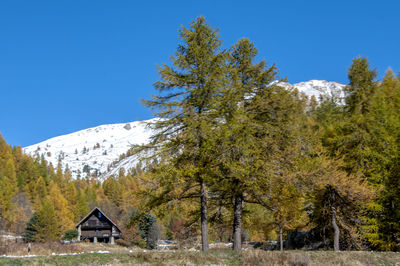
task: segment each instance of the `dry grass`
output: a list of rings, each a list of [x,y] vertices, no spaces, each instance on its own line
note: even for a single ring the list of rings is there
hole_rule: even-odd
[[[85,251],[80,246],[76,245],[68,245],[62,244],[58,242],[47,242],[45,243],[31,243],[31,251],[29,255],[50,255],[53,253],[76,253]],[[9,243],[0,246],[0,255],[8,255],[19,256],[28,255],[27,244],[25,243],[14,243]]]
[[[44,256],[25,258],[4,258],[0,257],[0,265],[105,265],[121,265],[125,264],[134,265],[300,265],[391,265],[395,265],[400,262],[400,253],[386,252],[359,252],[355,251],[349,252],[315,251],[289,251],[285,252],[256,250],[246,250],[239,252],[234,252],[230,250],[212,250],[205,253],[197,251],[153,251],[143,250],[138,248],[134,249],[123,247],[116,245],[84,243],[80,243],[68,245],[64,245],[57,243],[45,243],[41,244],[34,244],[31,254],[42,255]],[[9,249],[7,254],[21,256],[27,254],[26,249],[26,244],[14,244],[7,249]],[[79,255],[63,256],[48,256],[53,253],[57,254],[64,253],[80,253],[87,252]],[[99,250],[111,252],[103,254],[91,253]]]
[[[255,251],[241,252],[242,265],[311,265],[386,265],[400,265],[400,254],[392,252],[378,252],[356,251],[345,251],[341,252],[325,251],[286,251],[288,252],[271,251],[253,250]]]
[[[90,243],[82,243],[66,244],[62,244],[58,242],[46,242],[44,243],[31,243],[31,251],[29,255],[37,255],[42,256],[56,254],[80,253],[85,252],[108,251],[114,253],[122,253],[127,252],[130,250],[142,250],[138,248],[128,248],[117,245],[113,245],[100,243],[96,244]],[[0,245],[0,255],[17,256],[21,256],[28,255],[27,244],[23,243],[8,242],[10,243]]]

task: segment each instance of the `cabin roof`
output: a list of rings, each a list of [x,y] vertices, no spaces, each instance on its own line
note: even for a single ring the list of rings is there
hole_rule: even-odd
[[[109,221],[117,228],[120,233],[121,231],[115,223],[107,216],[97,207],[96,207],[92,209],[80,222],[76,224],[76,228],[92,215],[94,212],[95,211],[97,210]]]

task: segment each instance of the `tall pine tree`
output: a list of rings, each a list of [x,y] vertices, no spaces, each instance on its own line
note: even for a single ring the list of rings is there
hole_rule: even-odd
[[[218,31],[213,29],[208,25],[203,17],[198,17],[189,28],[182,27],[179,33],[182,41],[171,60],[173,66],[163,65],[158,68],[161,80],[155,83],[155,88],[161,93],[150,100],[144,101],[145,105],[152,108],[159,119],[153,125],[157,132],[152,138],[153,147],[158,147],[160,152],[157,156],[168,157],[168,162],[175,170],[180,179],[189,187],[198,186],[198,191],[200,202],[200,207],[202,246],[203,251],[208,250],[207,201],[207,177],[208,167],[207,138],[211,135],[214,121],[215,97],[222,84],[224,57],[220,52],[221,41],[218,35]]]
[[[221,91],[218,98],[218,113],[220,117],[218,127],[219,129],[213,146],[215,149],[214,153],[218,155],[217,166],[221,175],[215,187],[219,190],[219,195],[223,197],[229,197],[232,199],[233,211],[233,250],[241,250],[242,209],[245,200],[245,196],[252,188],[248,181],[252,179],[252,168],[255,159],[260,151],[258,140],[256,119],[264,110],[258,108],[258,102],[265,90],[270,90],[269,84],[276,78],[277,70],[275,66],[267,67],[265,61],[257,63],[253,62],[258,52],[254,44],[247,39],[241,39],[231,48],[228,59],[228,69],[226,86]]]

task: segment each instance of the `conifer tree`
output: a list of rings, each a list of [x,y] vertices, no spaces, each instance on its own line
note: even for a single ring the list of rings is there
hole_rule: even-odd
[[[56,214],[59,220],[60,226],[61,226],[61,230],[64,232],[69,229],[72,229],[74,225],[73,223],[74,217],[72,210],[67,201],[62,194],[57,184],[56,184],[52,182],[49,185],[49,199],[53,202]]]
[[[161,93],[150,100],[144,101],[145,105],[152,108],[159,119],[154,125],[157,133],[152,137],[153,147],[158,147],[163,156],[174,169],[180,180],[189,187],[198,186],[199,190],[202,245],[202,251],[208,250],[207,203],[207,175],[208,167],[207,139],[212,133],[212,126],[215,120],[213,113],[215,103],[214,99],[220,87],[223,74],[224,57],[220,52],[221,41],[218,35],[218,31],[213,29],[208,25],[203,17],[198,17],[189,28],[182,27],[179,33],[182,44],[180,44],[171,60],[173,66],[163,65],[158,68],[161,80],[155,83],[155,88]],[[175,187],[174,180],[165,180],[170,184],[168,189]],[[163,195],[169,195],[166,191]],[[160,152],[156,156],[160,157]]]
[[[384,188],[381,194],[380,200],[379,200],[382,207],[382,212],[378,219],[379,225],[378,234],[378,238],[375,238],[374,244],[379,247],[380,250],[387,251],[400,251],[400,207],[400,170],[399,164],[400,160],[398,159],[394,162],[396,162],[391,169],[391,173],[385,181],[384,184]]]
[[[45,180],[41,175],[37,180],[36,184],[35,184],[33,193],[31,196],[35,203],[37,209],[40,206],[41,202],[48,194],[48,190],[47,185]]]
[[[18,146],[13,148],[14,163],[15,165],[16,172],[19,190],[21,191],[25,191],[29,193],[29,184],[35,182],[37,178],[39,175],[37,172],[34,162],[33,158],[23,153],[22,148]]]
[[[66,186],[65,197],[68,201],[72,209],[76,209],[75,208],[78,198],[78,193],[76,188],[74,182],[68,182]]]
[[[40,175],[45,181],[47,185],[48,184],[49,178],[49,169],[48,162],[44,159],[44,155],[43,154],[39,157],[41,158],[36,158],[38,159]]]
[[[297,183],[299,180],[295,178],[296,174],[287,172],[283,175],[276,175],[269,179],[269,184],[270,202],[271,210],[274,220],[273,224],[279,229],[279,236],[280,250],[283,251],[283,233],[304,226],[308,221],[305,211],[305,207],[306,203],[304,187],[301,186]]]
[[[16,175],[15,167],[11,147],[5,142],[0,133],[0,203],[0,223],[5,223],[3,224],[7,229],[16,217],[13,215],[16,206],[12,202],[12,201],[18,190]]]
[[[37,222],[35,226],[35,230],[37,231],[36,238],[38,241],[55,240],[59,239],[61,235],[61,229],[54,206],[53,202],[47,197],[43,199],[42,204],[36,213],[37,215]]]
[[[377,75],[376,71],[370,69],[370,65],[366,57],[358,57],[352,60],[353,61],[351,66],[348,71],[348,77],[350,81],[349,85],[345,87],[345,92],[347,93],[346,100],[346,106],[350,114],[364,114],[370,110],[370,102],[375,92],[376,88],[376,84],[375,79]]]
[[[367,154],[371,145],[371,137],[373,136],[368,133],[371,128],[370,120],[372,108],[372,102],[376,94],[377,85],[374,79],[376,76],[376,72],[370,69],[370,65],[366,58],[357,57],[353,62],[348,72],[349,84],[345,89],[347,94],[346,99],[346,107],[348,119],[343,122],[341,129],[343,136],[339,136],[337,147],[340,149],[341,155],[345,156],[346,160],[349,164],[347,170],[352,173],[362,172],[368,176],[368,162],[370,154]],[[379,184],[380,180],[371,180],[371,176],[370,181]]]
[[[267,68],[264,60],[259,63],[255,63],[254,60],[257,54],[257,48],[247,39],[241,39],[231,48],[228,59],[229,66],[228,79],[227,85],[221,91],[218,98],[219,103],[218,110],[221,122],[218,126],[220,130],[216,140],[213,145],[215,149],[214,153],[218,155],[218,166],[221,176],[217,186],[219,190],[223,190],[223,196],[232,196],[233,210],[233,250],[241,250],[242,210],[246,192],[248,192],[248,180],[252,178],[251,167],[260,150],[256,130],[256,118],[263,110],[257,108],[258,102],[262,96],[264,90],[269,90],[269,85],[275,78],[277,71],[275,65]]]
[[[76,205],[74,211],[75,222],[81,221],[80,220],[84,217],[85,217],[90,210],[87,202],[86,199],[84,192],[80,190],[78,190],[78,193]]]
[[[35,212],[30,219],[27,224],[23,235],[23,238],[25,242],[34,242],[38,239],[36,239],[37,232],[36,228],[38,221],[36,212]]]
[[[61,163],[59,162],[57,166],[56,172],[53,176],[53,181],[55,182],[62,192],[65,192],[66,187],[66,183],[64,178],[64,174],[62,172]]]
[[[122,202],[121,186],[118,181],[113,178],[114,177],[110,177],[104,181],[103,184],[103,190],[105,195],[117,206],[121,206]]]
[[[132,214],[128,222],[128,228],[130,228],[134,226],[136,226],[138,230],[138,234],[142,237],[145,242],[146,240],[146,248],[153,249],[156,247],[156,243],[158,239],[158,232],[157,221],[155,217],[149,213],[145,213],[141,214],[140,212],[135,209],[134,209]]]
[[[382,175],[384,176],[379,197],[377,198],[380,208],[378,212],[379,216],[375,215],[376,219],[373,225],[378,224],[378,229],[374,227],[373,234],[369,234],[371,243],[380,250],[391,251],[400,251],[400,231],[399,222],[400,214],[399,210],[400,198],[400,187],[399,155],[400,119],[400,78],[394,75],[393,71],[390,68],[387,72],[379,89],[379,100],[376,104],[376,111],[377,118],[374,124],[383,124],[387,131],[385,135],[381,134],[380,137],[384,139],[386,153],[382,153],[381,149],[377,150],[386,160],[385,168],[381,169]]]

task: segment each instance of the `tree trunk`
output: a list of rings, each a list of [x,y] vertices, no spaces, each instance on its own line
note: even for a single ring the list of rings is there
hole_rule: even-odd
[[[200,197],[201,205],[201,233],[202,247],[202,251],[208,251],[209,247],[208,239],[208,235],[207,216],[207,198],[205,184],[203,180],[201,182],[201,193]]]
[[[334,251],[339,251],[339,241],[340,233],[339,228],[336,222],[336,211],[335,207],[332,207],[332,226],[334,230]]]
[[[243,199],[242,195],[236,195],[234,199],[234,211],[233,232],[233,250],[238,251],[242,250],[241,249],[241,235],[242,217],[242,213]]]
[[[282,226],[279,227],[280,231],[280,251],[283,252],[283,231]]]

